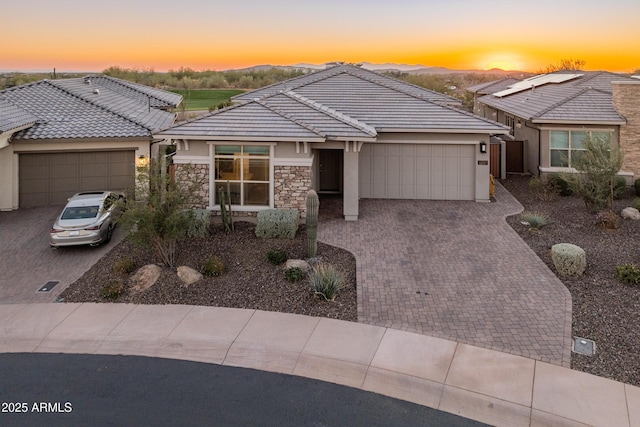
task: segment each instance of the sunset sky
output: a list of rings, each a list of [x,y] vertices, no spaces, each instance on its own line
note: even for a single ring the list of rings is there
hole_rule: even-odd
[[[263,64],[288,65],[298,63],[323,63],[332,61],[418,64],[459,69],[480,69],[497,68],[533,71],[569,58],[586,60],[586,70],[632,71],[640,68],[640,0],[537,0],[526,2],[495,0],[190,0],[112,0],[105,2],[70,0],[12,0],[2,5],[3,22],[0,28],[0,70],[100,71],[111,66],[162,71],[184,67],[221,70]]]

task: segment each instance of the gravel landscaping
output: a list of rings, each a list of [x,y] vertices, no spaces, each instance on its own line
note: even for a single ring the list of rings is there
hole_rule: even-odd
[[[221,257],[226,263],[227,271],[218,277],[207,277],[186,287],[178,277],[175,269],[164,268],[158,281],[152,288],[134,295],[128,288],[117,299],[108,299],[103,296],[103,290],[106,284],[114,280],[125,280],[131,275],[120,272],[117,266],[124,259],[131,259],[136,268],[156,262],[152,250],[135,247],[126,239],[114,248],[77,281],[69,286],[60,296],[66,302],[109,302],[147,304],[181,304],[258,309],[332,318],[357,322],[356,281],[356,271],[355,258],[348,251],[318,242],[318,256],[313,260],[327,262],[342,270],[346,278],[344,287],[339,291],[334,301],[326,301],[317,297],[311,292],[307,278],[297,282],[286,281],[283,265],[272,265],[266,257],[270,249],[285,249],[289,259],[305,259],[307,245],[305,227],[301,225],[294,239],[261,239],[255,236],[255,225],[247,222],[236,222],[234,231],[226,234],[220,225],[214,225],[208,238],[186,240],[178,243],[177,266],[185,265],[201,271],[206,260],[213,255]]]
[[[595,225],[595,215],[586,212],[582,199],[576,196],[558,197],[551,201],[542,201],[528,186],[529,177],[511,176],[500,183],[523,204],[525,212],[542,213],[548,217],[550,223],[534,233],[521,223],[520,215],[509,217],[507,221],[550,268],[556,273],[550,254],[552,245],[559,243],[572,243],[586,251],[587,267],[584,275],[578,278],[560,278],[572,295],[573,309],[572,336],[593,340],[596,344],[596,355],[589,356],[573,353],[571,365],[574,369],[635,385],[640,387],[640,285],[628,285],[619,281],[614,268],[620,264],[629,263],[640,265],[640,221],[620,220],[620,228],[612,230],[604,229]],[[631,190],[626,198],[616,201],[616,211],[619,215],[622,209],[631,205],[634,195]]]

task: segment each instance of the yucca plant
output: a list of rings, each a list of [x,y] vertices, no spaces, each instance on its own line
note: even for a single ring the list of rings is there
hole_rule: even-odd
[[[527,224],[528,224],[532,231],[538,230],[542,227],[548,224],[548,220],[547,216],[541,213],[529,212],[524,212],[521,216],[521,220]]]
[[[342,287],[345,280],[344,275],[342,272],[332,265],[324,263],[317,263],[311,270],[309,274],[309,281],[311,288],[315,295],[323,298],[328,301],[333,301],[337,293]]]

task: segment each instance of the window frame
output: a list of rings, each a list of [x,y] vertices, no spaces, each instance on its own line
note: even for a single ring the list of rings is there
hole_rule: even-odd
[[[586,134],[585,136],[593,137],[593,134],[598,134],[609,135],[610,140],[613,142],[613,137],[614,131],[607,129],[549,129],[549,137],[548,141],[549,149],[549,168],[566,169],[573,169],[572,162],[571,162],[574,152],[583,152],[587,150],[584,147],[580,148],[574,148],[572,145],[573,138],[572,133],[577,132]],[[567,133],[568,145],[566,148],[552,148],[552,137],[554,132],[558,132]],[[553,151],[566,151],[568,152],[566,165],[553,165]]]
[[[228,181],[239,185],[240,190],[240,194],[239,198],[240,204],[232,204],[232,209],[238,211],[255,211],[272,208],[274,204],[274,148],[275,144],[269,143],[226,141],[217,141],[215,142],[209,142],[211,163],[210,166],[210,192],[209,203],[210,209],[219,210],[220,206],[218,199],[218,190],[219,184],[224,184]],[[251,204],[245,203],[245,185],[250,183],[262,184],[266,184],[268,203],[263,205]],[[267,161],[267,166],[268,180],[254,180],[245,178],[245,160],[257,160],[255,159]],[[221,179],[217,177],[216,161],[220,159],[231,160],[240,164],[240,179]],[[241,152],[232,154],[216,154],[216,148],[222,146],[235,146],[239,147]],[[264,147],[268,148],[268,154],[253,154],[245,152],[246,147]]]

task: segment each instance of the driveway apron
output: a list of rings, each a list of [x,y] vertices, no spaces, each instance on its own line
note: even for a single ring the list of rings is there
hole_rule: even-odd
[[[52,249],[49,245],[49,232],[57,216],[63,207],[24,208],[14,211],[0,212],[0,304],[42,302],[53,302],[66,287],[75,281],[121,240],[122,230],[117,226],[110,243],[97,247],[83,246]],[[59,282],[50,292],[37,292],[48,281]]]
[[[570,363],[571,341],[571,296],[566,287],[505,221],[506,216],[519,213],[524,208],[499,183],[496,187],[496,202],[486,203],[442,201],[386,200],[361,199],[359,221],[347,222],[342,219],[323,220],[318,228],[319,240],[347,249],[355,255],[357,262],[358,322],[415,332],[523,356],[568,367]]]

